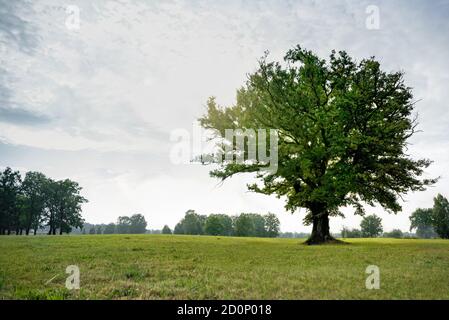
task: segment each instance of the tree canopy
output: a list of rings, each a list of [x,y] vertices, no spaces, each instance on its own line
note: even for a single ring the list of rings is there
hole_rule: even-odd
[[[218,168],[210,172],[211,176],[224,179],[239,173],[254,172],[259,181],[248,186],[249,190],[286,199],[286,209],[293,212],[299,208],[307,208],[304,223],[313,225],[309,245],[333,240],[329,231],[329,216],[343,215],[338,208],[345,206],[353,206],[356,214],[364,215],[364,204],[372,205],[379,204],[389,212],[396,213],[402,209],[399,200],[405,192],[424,190],[426,186],[435,183],[437,179],[419,179],[423,172],[432,162],[427,159],[414,159],[406,154],[407,140],[416,132],[417,118],[413,114],[414,103],[411,88],[405,85],[402,72],[384,72],[374,57],[357,62],[344,51],[332,52],[328,61],[320,58],[312,52],[298,46],[285,54],[284,63],[267,61],[267,54],[260,60],[258,70],[248,76],[248,82],[237,91],[236,104],[222,108],[213,97],[207,101],[207,112],[199,121],[204,128],[213,129],[223,137],[227,129],[276,129],[278,133],[278,166],[275,172],[267,170],[267,163],[262,160],[239,163],[229,160],[248,149],[225,148],[219,143],[226,160],[221,162]]]

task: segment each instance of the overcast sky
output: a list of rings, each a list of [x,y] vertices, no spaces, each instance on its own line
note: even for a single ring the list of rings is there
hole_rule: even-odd
[[[425,192],[407,194],[402,213],[395,216],[387,214],[380,208],[368,209],[383,218],[385,231],[397,228],[408,230],[410,213],[417,207],[429,207],[438,192],[449,197],[448,167],[449,159],[449,1],[443,1],[129,1],[0,1],[0,168],[9,166],[21,171],[38,170],[55,179],[70,178],[79,182],[89,203],[84,206],[83,215],[89,223],[106,223],[115,221],[119,215],[144,214],[152,230],[167,224],[173,228],[189,208],[203,214],[215,213],[274,212],[280,218],[282,231],[310,231],[302,223],[304,210],[291,215],[284,210],[284,200],[247,192],[245,185],[252,177],[235,177],[221,185],[208,175],[209,168],[197,165],[176,165],[170,162],[169,153],[173,146],[169,134],[179,128],[193,133],[193,122],[204,113],[207,97],[215,96],[221,105],[234,103],[235,90],[245,82],[246,74],[255,70],[258,58],[268,49],[272,60],[280,59],[287,50],[299,43],[326,58],[332,49],[345,50],[358,60],[375,55],[387,71],[404,70],[407,84],[413,88],[422,131],[412,138],[409,153],[415,157],[425,157],[436,161],[427,171],[428,177],[441,176],[439,183]],[[342,226],[357,227],[361,219],[349,209],[345,219],[331,219],[331,231],[338,232]],[[378,30],[374,20],[376,7],[379,11]],[[79,8],[79,29],[76,18]]]

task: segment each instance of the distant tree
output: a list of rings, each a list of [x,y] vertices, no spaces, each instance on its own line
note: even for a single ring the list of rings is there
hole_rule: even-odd
[[[43,174],[39,172],[27,172],[22,183],[23,202],[24,216],[24,225],[27,236],[32,228],[35,234],[42,225],[42,220],[46,209],[45,196],[45,189],[48,183],[47,177]]]
[[[278,133],[277,156],[279,160],[277,170],[269,170],[269,162],[260,158],[240,163],[227,160],[243,154],[245,160],[249,158],[249,148],[240,148],[233,144],[228,148],[223,148],[222,140],[218,143],[225,156],[219,167],[211,172],[211,176],[224,180],[238,173],[254,173],[262,181],[248,186],[251,191],[286,198],[286,209],[293,212],[300,208],[307,208],[304,222],[312,225],[312,234],[306,243],[317,244],[334,240],[329,230],[329,217],[342,215],[340,207],[353,206],[356,214],[364,214],[364,203],[372,204],[376,202],[390,212],[400,212],[399,195],[409,191],[420,191],[437,180],[420,179],[424,169],[432,163],[426,159],[414,159],[405,152],[408,139],[414,134],[417,123],[413,115],[414,107],[412,89],[405,84],[402,72],[385,72],[373,57],[356,62],[344,51],[332,52],[327,61],[312,52],[298,46],[287,52],[283,63],[267,61],[266,57],[260,60],[258,70],[248,76],[248,82],[237,91],[236,103],[228,107],[222,107],[211,97],[207,102],[207,114],[199,120],[203,128],[216,130],[221,137],[225,137],[225,130],[256,128],[276,128]]]
[[[253,220],[250,214],[244,213],[243,213],[239,215],[235,221],[235,229],[234,231],[236,236],[247,237],[247,236],[251,236],[255,234],[255,230]]]
[[[214,214],[210,214],[206,220],[205,227],[205,233],[209,235],[218,235],[222,234],[223,230],[222,229],[222,225],[220,219],[221,218]]]
[[[162,234],[172,234],[172,232],[170,228],[169,229],[168,225],[164,225],[163,229],[162,230]]]
[[[212,214],[207,217],[205,224],[205,233],[209,235],[215,235],[228,236],[232,234],[232,221],[230,217],[226,215],[222,214]]]
[[[75,182],[68,179],[59,181],[55,181],[38,172],[27,172],[23,181],[18,171],[14,171],[10,168],[6,168],[4,171],[0,172],[0,234],[15,232],[15,234],[23,234],[23,230],[27,236],[32,228],[35,235],[38,229],[48,226],[49,234],[56,234],[56,230],[59,229],[59,233],[69,232],[74,228],[81,228],[83,224],[83,220],[81,216],[81,205],[88,201],[80,195],[81,187]]]
[[[130,217],[130,233],[136,234],[140,234],[145,233],[147,225],[147,223],[144,216],[141,214],[135,214]]]
[[[221,235],[226,236],[232,236],[234,231],[233,226],[233,221],[231,217],[227,215],[223,214],[219,214],[218,216],[220,217],[222,227],[222,231]]]
[[[18,234],[21,227],[21,221],[20,216],[21,210],[19,200],[21,193],[21,177],[19,171],[14,171],[8,167],[2,172],[0,172],[0,234],[9,234],[14,231]]]
[[[363,237],[376,237],[383,232],[382,223],[382,219],[379,217],[375,215],[364,216],[360,225]]]
[[[299,232],[281,232],[279,235],[280,238],[309,238],[310,236],[310,234],[309,233]]]
[[[434,205],[432,209],[432,223],[435,230],[439,237],[445,239],[449,239],[449,201],[439,193],[434,199]]]
[[[117,222],[117,233],[122,234],[126,234],[130,233],[131,220],[130,219],[128,216],[119,216]]]
[[[175,225],[174,232],[172,233],[177,234],[185,234],[183,226],[182,221],[178,223]]]
[[[89,230],[89,234],[95,234],[96,233],[96,229],[95,226],[92,226]]]
[[[47,211],[46,212],[46,221],[48,221],[49,230],[48,234],[56,234],[56,230],[59,229],[59,234],[71,231],[72,227],[83,227],[83,220],[81,216],[81,205],[88,200],[80,195],[81,188],[77,182],[68,179],[57,181],[48,178],[46,185],[46,191],[45,195]]]
[[[438,237],[434,229],[433,222],[433,213],[432,208],[423,209],[419,208],[414,211],[409,218],[411,223],[410,231],[416,229],[416,235],[421,238],[431,238]]]
[[[266,237],[265,220],[263,216],[259,214],[254,213],[250,213],[249,215],[252,221],[254,228],[254,230],[251,236],[260,237]]]
[[[268,214],[264,216],[265,224],[266,235],[269,237],[276,237],[279,235],[280,229],[280,222],[276,215],[272,213],[268,213]]]
[[[349,229],[345,227],[343,227],[342,231],[341,229],[341,234],[342,238],[361,238],[362,236],[362,231],[357,229]]]
[[[393,230],[389,232],[385,232],[383,235],[383,237],[390,238],[402,238],[404,237],[403,232],[399,229],[393,229]]]
[[[96,234],[103,234],[103,229],[102,225],[97,225],[96,228]]]
[[[103,233],[106,234],[112,234],[116,233],[116,225],[113,223],[109,223],[109,224],[105,226]]]
[[[206,218],[205,216],[201,216],[197,214],[194,210],[188,210],[183,218],[180,223],[181,225],[178,229],[178,231],[182,231],[183,234],[195,235],[199,235],[204,234],[204,226]]]

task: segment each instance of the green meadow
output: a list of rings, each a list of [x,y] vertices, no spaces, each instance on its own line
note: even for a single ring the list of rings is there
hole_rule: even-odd
[[[77,236],[0,236],[0,299],[449,299],[449,240],[374,239],[344,239],[346,244],[312,246],[302,245],[303,239],[281,239],[167,235],[81,235]],[[65,272],[68,265],[77,265],[80,271],[80,290],[69,290],[64,286],[68,276]],[[370,265],[377,265],[380,271],[380,289],[367,290],[365,283],[368,276],[365,269]]]

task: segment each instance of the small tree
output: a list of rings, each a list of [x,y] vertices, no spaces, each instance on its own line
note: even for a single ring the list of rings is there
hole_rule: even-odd
[[[360,224],[361,230],[363,237],[376,237],[380,235],[383,231],[382,224],[382,219],[379,217],[373,214],[374,215],[365,216]]]
[[[265,221],[265,225],[266,235],[269,237],[276,237],[279,235],[280,227],[280,222],[276,215],[272,213],[268,213],[268,214],[264,216]]]
[[[162,230],[162,234],[172,234],[172,232],[170,228],[169,229],[168,225],[164,225],[163,229]]]

